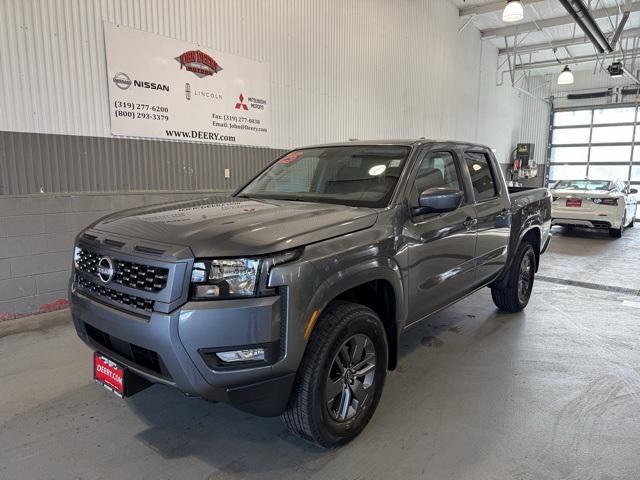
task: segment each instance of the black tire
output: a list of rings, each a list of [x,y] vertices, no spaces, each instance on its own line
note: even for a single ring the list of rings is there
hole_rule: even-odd
[[[628,224],[627,228],[633,228],[635,223],[635,216],[631,221],[629,225]]]
[[[621,238],[623,233],[623,228],[621,225],[621,228],[617,229],[613,228],[609,228],[609,236],[613,238]]]
[[[355,438],[367,425],[379,402],[383,389],[388,363],[388,346],[384,327],[376,313],[363,305],[342,301],[335,301],[328,306],[321,316],[309,340],[286,411],[282,415],[283,421],[292,433],[325,448],[340,446]],[[372,343],[364,342],[362,362],[371,357],[371,350],[375,353],[373,365],[369,363],[367,376],[371,379],[370,385],[366,386],[364,380],[354,386],[354,380],[358,382],[353,367],[340,370],[342,355],[346,352],[357,353],[356,342],[362,341],[364,336]],[[335,398],[339,400],[338,411],[342,405],[346,406],[345,412],[353,415],[340,421],[334,417],[333,403],[326,400],[330,395],[329,388],[338,384],[340,389]],[[347,348],[351,338],[356,343],[351,351]],[[352,392],[347,401],[343,400],[347,390]],[[357,395],[365,396],[357,402]],[[347,371],[352,372],[349,381]]]
[[[532,246],[529,242],[523,241],[516,251],[515,257],[507,275],[507,282],[506,287],[502,288],[494,287],[491,288],[493,303],[501,310],[509,312],[518,312],[523,310],[528,304],[533,286],[536,266],[536,259],[535,252]],[[523,269],[527,270],[528,276],[523,276]]]

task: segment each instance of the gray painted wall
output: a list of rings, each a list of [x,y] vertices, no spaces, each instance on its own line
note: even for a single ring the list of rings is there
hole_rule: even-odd
[[[284,151],[279,149],[197,143],[191,143],[124,138],[92,137],[0,131],[0,195],[15,195],[35,193],[147,191],[181,191],[219,189],[226,190],[233,189]],[[227,167],[230,171],[230,177],[225,179],[224,172]]]
[[[68,194],[46,195],[0,196],[0,320],[13,318],[22,315],[62,307],[67,297],[66,289],[71,267],[74,239],[78,231],[97,219],[111,212],[128,208],[167,201],[187,199],[213,192],[160,192],[101,194]]]

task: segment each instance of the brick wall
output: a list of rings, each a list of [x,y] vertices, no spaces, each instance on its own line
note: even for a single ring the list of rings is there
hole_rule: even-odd
[[[143,205],[202,196],[202,192],[166,193],[75,194],[0,196],[0,320],[59,308],[66,305],[67,294],[66,290],[70,272],[74,238],[80,230],[97,219],[111,212]]]

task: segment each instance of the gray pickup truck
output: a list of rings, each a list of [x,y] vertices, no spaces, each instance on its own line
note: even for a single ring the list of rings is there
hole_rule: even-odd
[[[225,403],[261,416],[281,415],[292,432],[326,448],[350,441],[366,426],[378,404],[387,372],[397,365],[399,336],[409,327],[487,285],[499,310],[518,312],[528,304],[540,257],[550,241],[551,197],[547,188],[509,191],[491,149],[475,144],[422,140],[353,142],[296,149],[280,157],[231,195],[144,207],[115,213],[96,222],[78,235],[69,292],[76,333],[94,350],[94,379],[122,397],[131,395],[155,382],[177,388],[187,395]]]

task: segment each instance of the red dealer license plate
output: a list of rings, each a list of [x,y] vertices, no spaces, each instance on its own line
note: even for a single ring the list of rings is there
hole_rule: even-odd
[[[566,207],[581,207],[582,205],[582,199],[576,198],[569,198],[567,199],[566,200]]]
[[[103,386],[117,395],[123,397],[125,393],[125,371],[123,367],[98,353],[94,353],[94,379]]]

